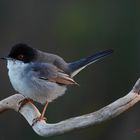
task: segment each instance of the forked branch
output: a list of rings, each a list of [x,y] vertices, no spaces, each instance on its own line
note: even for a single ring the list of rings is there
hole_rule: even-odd
[[[71,118],[57,123],[52,124],[44,122],[43,120],[39,121],[32,126],[32,124],[34,119],[40,116],[40,112],[38,110],[32,103],[28,103],[21,107],[19,113],[23,115],[24,117],[32,127],[33,129],[38,135],[46,137],[50,136],[59,135],[64,133],[69,132],[73,130],[82,128],[98,124],[105,121],[113,118],[117,116],[125,111],[140,101],[140,78],[136,83],[131,91],[125,96],[117,100],[110,104],[95,112],[80,116]],[[19,103],[24,99],[25,99],[22,95],[18,94],[16,94],[14,95],[9,97],[1,101],[0,102],[0,112],[2,112],[9,109],[12,109],[18,112],[20,105]]]

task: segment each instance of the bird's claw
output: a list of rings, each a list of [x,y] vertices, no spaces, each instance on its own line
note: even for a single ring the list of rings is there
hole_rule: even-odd
[[[39,116],[41,117],[38,117],[34,119],[33,120],[32,126],[33,126],[39,121],[44,120],[42,121],[47,121],[47,118],[45,117]]]
[[[20,111],[22,107],[26,104],[30,102],[31,103],[33,104],[33,100],[29,98],[24,98],[26,99],[21,100],[19,103],[20,106],[18,111]]]
[[[32,126],[33,126],[39,121],[44,120],[42,121],[47,121],[47,119],[48,118],[42,116],[38,117],[34,119],[33,120]]]

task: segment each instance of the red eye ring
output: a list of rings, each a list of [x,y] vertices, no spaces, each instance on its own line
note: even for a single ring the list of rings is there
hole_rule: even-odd
[[[16,57],[20,60],[21,60],[25,57],[23,56],[25,55],[21,54]]]

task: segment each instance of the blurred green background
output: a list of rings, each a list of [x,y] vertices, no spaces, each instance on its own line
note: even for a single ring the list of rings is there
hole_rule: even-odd
[[[110,48],[114,49],[114,53],[112,55],[101,60],[82,71],[75,79],[82,86],[78,87],[74,86],[70,87],[66,94],[49,105],[46,115],[49,123],[54,123],[72,117],[88,113],[97,110],[106,105],[123,96],[130,91],[135,82],[139,78],[140,68],[139,60],[140,54],[140,14],[139,1],[137,0],[89,0],[73,0],[69,1],[63,0],[33,0],[27,1],[11,0],[0,0],[0,55],[6,55],[13,44],[21,42],[27,43],[34,47],[48,52],[55,53],[63,57],[68,62],[90,55],[98,51]],[[98,140],[102,139],[107,140],[140,140],[140,133],[134,133],[135,130],[140,128],[140,104],[137,104],[131,109],[116,118],[96,126],[74,131],[60,136],[45,138],[48,140],[69,140],[73,139],[84,140]],[[13,111],[9,111],[0,115],[0,140],[18,139],[19,140],[43,140],[44,138],[37,136],[21,115]],[[0,83],[1,87],[0,100],[15,93],[8,79],[6,65],[5,63],[0,63]],[[41,110],[42,106],[38,105]]]

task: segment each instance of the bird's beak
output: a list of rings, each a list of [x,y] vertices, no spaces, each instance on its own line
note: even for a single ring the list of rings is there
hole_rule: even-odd
[[[0,57],[0,59],[4,60],[8,60],[7,59],[6,57]]]
[[[6,57],[0,57],[1,60],[10,60],[12,58]]]

